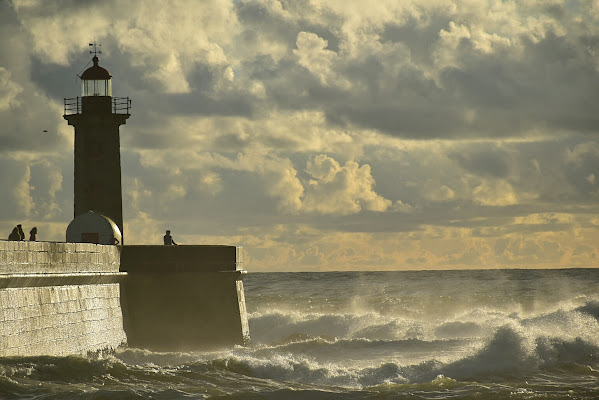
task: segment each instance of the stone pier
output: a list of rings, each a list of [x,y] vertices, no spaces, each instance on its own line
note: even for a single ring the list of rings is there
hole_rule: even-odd
[[[249,333],[242,280],[246,272],[242,268],[241,249],[234,246],[115,246],[84,243],[22,242],[0,240],[0,356],[61,356],[113,349],[123,345],[160,351],[194,351],[248,344]]]
[[[0,356],[23,356],[83,354],[104,349],[113,349],[126,342],[120,303],[119,283],[127,274],[119,271],[120,256],[118,247],[79,243],[28,242],[0,241]]]

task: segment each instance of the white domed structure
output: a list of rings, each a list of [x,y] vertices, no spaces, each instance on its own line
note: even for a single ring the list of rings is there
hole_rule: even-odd
[[[80,215],[71,221],[67,228],[66,235],[66,242],[83,243],[110,244],[121,243],[122,237],[119,228],[114,221],[105,216],[89,210],[88,212]]]

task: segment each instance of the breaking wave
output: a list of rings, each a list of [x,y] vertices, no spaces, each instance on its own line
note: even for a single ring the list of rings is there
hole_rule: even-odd
[[[389,299],[381,295],[382,288],[375,289],[376,297],[337,288],[336,296],[318,297],[316,288],[309,304],[302,298],[302,289],[287,294],[286,303],[274,305],[272,291],[288,292],[280,287],[256,292],[246,288],[252,346],[210,352],[164,353],[125,348],[112,353],[85,357],[0,358],[0,398],[178,398],[261,399],[466,398],[598,398],[596,383],[599,377],[599,300],[592,290],[582,293],[572,292],[557,298],[536,292],[534,303],[529,296],[531,285],[503,291],[497,298],[485,295],[486,287],[464,294],[463,301],[454,294],[441,293],[442,301],[431,300],[433,292],[439,291],[437,282],[418,285],[423,294]],[[387,295],[395,288],[386,288]],[[552,287],[546,281],[542,287]]]

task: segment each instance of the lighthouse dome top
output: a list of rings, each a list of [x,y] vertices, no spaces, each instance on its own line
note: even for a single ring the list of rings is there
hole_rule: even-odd
[[[99,58],[95,55],[92,60],[94,65],[83,72],[84,73],[80,76],[82,84],[82,97],[95,96],[112,96],[112,77],[106,69],[98,65]]]
[[[108,70],[98,65],[99,60],[97,56],[94,56],[92,60],[94,64],[93,66],[84,71],[80,78],[83,80],[108,80],[112,78]]]

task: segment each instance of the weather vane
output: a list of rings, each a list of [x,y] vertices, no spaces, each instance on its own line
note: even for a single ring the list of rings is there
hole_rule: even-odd
[[[98,50],[97,47],[101,47],[101,44],[97,44],[94,40],[94,43],[89,43],[89,46],[94,48],[92,52],[92,50],[90,50],[90,54],[94,54],[94,56],[97,56],[97,54],[102,54],[101,50]]]

